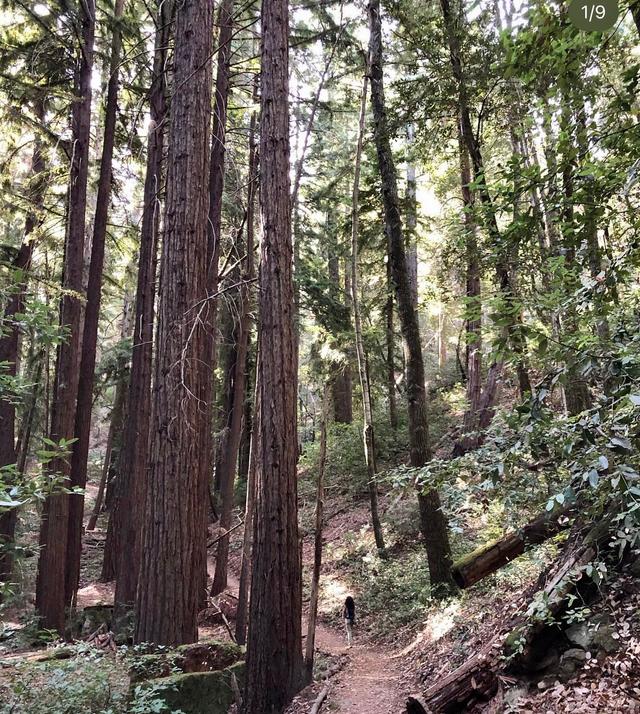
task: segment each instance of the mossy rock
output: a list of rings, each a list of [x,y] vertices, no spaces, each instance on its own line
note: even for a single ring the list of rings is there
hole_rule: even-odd
[[[198,672],[175,674],[159,679],[150,679],[137,686],[143,690],[146,688],[153,689],[155,700],[162,702],[168,711],[186,714],[226,714],[235,700],[232,679],[235,675],[240,690],[242,690],[244,677],[244,662],[239,662],[225,669],[211,672]]]
[[[174,673],[177,666],[177,662],[178,656],[174,653],[165,653],[161,654],[149,654],[138,656],[134,661],[129,670],[130,681],[132,685],[149,680],[167,677]]]
[[[181,659],[178,666],[186,673],[215,671],[227,668],[244,659],[244,649],[234,643],[212,640],[179,646],[177,650],[178,655]]]

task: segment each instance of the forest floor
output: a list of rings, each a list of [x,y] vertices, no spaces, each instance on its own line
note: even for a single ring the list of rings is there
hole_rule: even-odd
[[[555,553],[556,545],[545,546],[509,565],[482,583],[446,601],[419,600],[416,587],[421,583],[424,555],[414,536],[399,536],[391,545],[391,558],[383,563],[374,558],[367,499],[334,493],[326,500],[322,580],[316,636],[315,682],[296,697],[286,714],[309,714],[319,693],[329,688],[321,711],[334,714],[402,714],[408,694],[423,692],[462,663],[509,620],[514,611],[527,607],[527,594]],[[517,713],[623,714],[639,711],[640,691],[636,686],[640,672],[640,586],[635,578],[619,578],[601,604],[592,605],[592,615],[605,614],[615,626],[622,647],[606,656],[593,656],[569,680],[546,676],[528,680],[504,677],[500,702],[487,711]],[[105,529],[85,534],[82,580],[78,598],[78,607],[113,602],[113,583],[98,582]],[[303,535],[304,601],[308,602],[309,571],[313,557],[312,500],[302,498],[301,523]],[[345,596],[353,594],[358,607],[354,646],[348,649],[340,615]],[[242,528],[232,533],[229,586],[226,595],[232,602],[237,594]],[[400,509],[406,522],[412,522],[411,503],[393,501],[381,493],[381,508],[390,522],[398,522]],[[230,639],[225,627],[204,612],[200,632],[201,638]],[[212,577],[216,558],[211,554],[208,565]],[[0,684],[12,670],[0,671]],[[34,650],[27,644],[21,656]],[[468,548],[466,541],[456,547]]]

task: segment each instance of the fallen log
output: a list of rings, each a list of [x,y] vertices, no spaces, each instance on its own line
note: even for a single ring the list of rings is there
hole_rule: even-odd
[[[428,714],[428,710],[426,709],[426,705],[422,697],[416,696],[409,696],[406,703],[406,710],[407,714]]]
[[[514,671],[522,670],[527,671],[537,658],[540,652],[547,648],[549,637],[545,635],[545,631],[553,633],[558,631],[557,621],[566,608],[569,595],[577,592],[582,599],[589,598],[588,590],[598,592],[593,582],[584,572],[585,567],[597,557],[598,550],[608,542],[613,515],[609,514],[598,521],[589,531],[580,544],[567,552],[556,568],[550,575],[537,596],[541,605],[540,609],[534,612],[514,629],[505,640],[504,649],[505,655],[511,659],[510,669]]]
[[[568,595],[578,587],[587,586],[583,568],[597,556],[598,548],[607,543],[612,517],[608,516],[599,520],[578,545],[571,545],[557,565],[548,574],[543,587],[537,591],[537,597],[544,607],[531,615],[517,614],[479,651],[448,675],[442,678],[427,691],[421,704],[425,710],[437,714],[452,714],[474,710],[475,706],[490,701],[498,691],[501,671],[506,668],[505,655],[510,660],[509,669],[527,669],[527,661],[539,648],[535,638],[546,638],[545,631],[561,614],[568,602]]]
[[[555,512],[547,513],[526,524],[521,529],[486,544],[458,560],[452,567],[453,578],[460,588],[467,588],[483,579],[521,555],[532,546],[540,544],[564,530],[570,525],[570,518],[576,513],[576,507],[572,506]]]
[[[503,633],[493,638],[481,651],[473,656],[427,691],[420,705],[424,711],[436,714],[454,714],[471,709],[474,705],[489,702],[498,690],[498,676],[499,654],[501,649]],[[420,713],[420,709],[407,710]]]

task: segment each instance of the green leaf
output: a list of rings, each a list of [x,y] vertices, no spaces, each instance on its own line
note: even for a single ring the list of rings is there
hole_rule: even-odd
[[[624,450],[631,451],[632,447],[631,443],[628,438],[623,437],[619,437],[615,436],[617,437],[612,437],[610,442],[613,447],[618,447]]]
[[[601,470],[607,470],[609,466],[609,462],[606,456],[602,455],[600,455],[598,461],[601,468]]]
[[[591,469],[588,474],[588,478],[590,486],[594,488],[598,486],[599,480],[599,476],[598,472],[594,469]]]

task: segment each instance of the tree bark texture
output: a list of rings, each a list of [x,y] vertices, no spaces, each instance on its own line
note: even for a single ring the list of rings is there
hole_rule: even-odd
[[[158,307],[157,345],[152,402],[148,477],[143,530],[143,548],[135,607],[135,641],[174,645],[198,640],[197,612],[203,597],[203,573],[206,566],[206,485],[208,459],[203,456],[204,424],[209,418],[211,405],[205,401],[210,374],[205,360],[207,339],[204,315],[207,309],[207,239],[210,105],[211,97],[212,10],[208,0],[197,0],[177,6],[175,23],[174,88],[171,105],[165,206]]]
[[[288,0],[262,0],[260,175],[260,202],[262,222],[259,347],[257,374],[260,437],[257,457],[256,496],[245,702],[245,711],[254,714],[280,714],[302,683],[301,614],[301,566],[297,514],[297,371],[295,362],[294,309],[289,172],[288,52]]]

